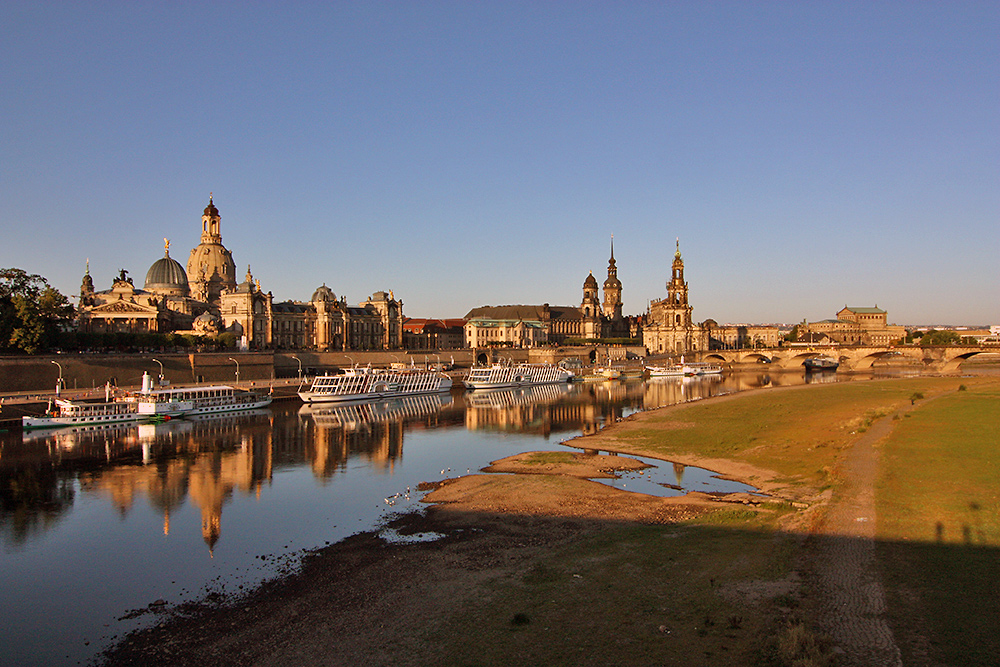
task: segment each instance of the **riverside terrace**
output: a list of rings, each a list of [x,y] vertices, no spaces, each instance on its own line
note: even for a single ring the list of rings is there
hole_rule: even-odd
[[[398,363],[418,365],[444,363],[460,368],[502,360],[520,363],[555,363],[574,358],[586,364],[624,363],[628,359],[638,362],[647,352],[640,347],[589,345],[522,349],[504,348],[456,349],[442,353],[395,351],[353,351],[349,353],[299,351],[294,354],[265,352],[247,353],[199,353],[79,354],[0,357],[0,389],[4,393],[51,393],[60,376],[65,390],[103,387],[109,381],[118,386],[138,385],[144,371],[154,375],[162,373],[168,381],[179,383],[222,382],[267,382],[275,378],[297,378],[355,365],[383,367]],[[827,356],[838,360],[841,371],[865,371],[878,362],[910,363],[935,372],[954,372],[967,360],[979,354],[1000,352],[1000,344],[933,346],[881,346],[801,345],[792,343],[780,347],[692,352],[685,355],[691,361],[712,361],[735,367],[765,363],[775,370],[798,370],[808,357]]]

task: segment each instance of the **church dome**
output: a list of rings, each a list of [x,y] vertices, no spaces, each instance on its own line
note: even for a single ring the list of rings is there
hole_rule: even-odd
[[[309,301],[313,303],[320,302],[333,302],[337,300],[332,290],[324,284],[321,287],[317,288]]]
[[[593,289],[597,290],[598,286],[597,282],[592,273],[590,273],[585,281],[583,285],[584,289]]]
[[[222,245],[221,226],[221,216],[210,195],[209,205],[205,207],[202,222],[201,243],[191,251],[187,264],[187,273],[199,299],[217,305],[221,294],[228,290],[236,290],[236,268],[231,252]]]
[[[144,289],[151,292],[164,295],[185,296],[189,294],[188,278],[185,270],[181,264],[168,256],[168,251],[165,256],[154,262],[148,271],[145,280]]]
[[[615,276],[609,276],[604,283],[604,289],[612,288],[621,289],[622,285],[621,281]]]

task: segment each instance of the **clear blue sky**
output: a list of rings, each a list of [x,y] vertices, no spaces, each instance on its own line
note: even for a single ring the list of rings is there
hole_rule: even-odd
[[[612,232],[626,313],[637,314],[665,293],[676,238],[680,237],[695,318],[731,322],[790,322],[831,317],[844,305],[885,307],[894,323],[1000,324],[1000,2],[666,2],[460,2],[86,2],[4,2],[0,15],[0,264],[39,273],[66,294],[77,294],[87,258],[98,289],[107,289],[119,268],[129,269],[139,286],[169,236],[172,256],[183,264],[200,237],[200,216],[211,190],[221,213],[223,238],[243,276],[247,265],[276,300],[305,299],[323,282],[355,304],[377,290],[393,290],[411,317],[456,317],[479,305],[517,303],[579,304],[588,270],[603,282]]]

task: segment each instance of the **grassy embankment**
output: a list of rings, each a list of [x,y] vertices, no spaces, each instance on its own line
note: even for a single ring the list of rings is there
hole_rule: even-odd
[[[928,653],[936,665],[997,665],[1000,654],[1000,526],[1000,384],[977,385],[963,380],[967,388],[922,405],[899,424],[884,445],[883,473],[877,486],[879,553],[889,597],[891,619],[904,655],[904,664],[917,664]]]
[[[808,603],[798,598],[795,571],[803,544],[802,534],[778,528],[797,512],[786,502],[776,502],[762,512],[742,508],[724,509],[687,524],[660,526],[626,525],[584,535],[570,547],[534,564],[526,575],[514,581],[496,581],[479,599],[464,606],[452,618],[428,628],[427,639],[440,649],[444,664],[469,665],[532,664],[563,665],[596,664],[828,665],[831,659],[821,640],[808,633]],[[788,390],[763,391],[723,401],[705,401],[662,410],[610,429],[602,437],[622,450],[668,459],[686,456],[736,460],[751,464],[780,486],[783,497],[815,500],[823,490],[836,488],[838,456],[873,422],[907,405],[916,392],[928,398],[949,392],[956,397],[939,398],[942,420],[980,390],[986,381],[963,379],[970,391],[955,394],[960,381],[953,378],[916,378],[900,380],[849,383]],[[950,469],[940,477],[953,480],[963,476]],[[902,506],[888,515],[907,514]],[[907,465],[893,459],[893,469]],[[907,418],[907,426],[921,423]]]

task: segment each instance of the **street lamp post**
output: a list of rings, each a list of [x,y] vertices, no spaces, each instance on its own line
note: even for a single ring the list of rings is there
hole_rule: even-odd
[[[235,377],[237,386],[239,383],[239,361],[233,358],[229,358],[228,360],[232,361],[236,364]]]
[[[292,358],[295,359],[298,363],[298,377],[300,384],[302,381],[302,363],[300,359],[296,356],[292,354]]]
[[[164,378],[164,371],[162,362],[156,359],[151,359],[158,364],[160,368],[160,372],[158,380],[158,386],[162,386]]]
[[[59,376],[57,380],[56,386],[55,393],[57,397],[61,395],[61,389],[63,385],[63,370],[60,363],[53,360],[50,362],[58,366],[59,372]]]

